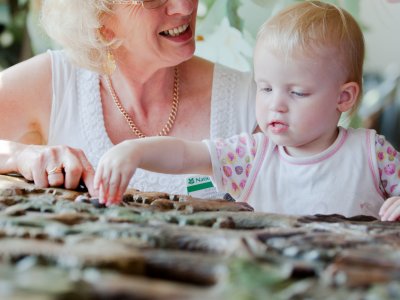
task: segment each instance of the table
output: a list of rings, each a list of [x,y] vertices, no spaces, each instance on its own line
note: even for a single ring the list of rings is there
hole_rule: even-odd
[[[400,299],[400,223],[380,222],[371,217],[359,216],[349,219],[338,215],[290,216],[252,212],[246,204],[215,200],[209,201],[194,199],[187,196],[158,193],[142,193],[132,190],[127,192],[121,205],[106,208],[83,192],[52,188],[39,189],[19,178],[0,175],[0,299],[7,299],[218,299]],[[73,201],[78,195],[81,202]]]

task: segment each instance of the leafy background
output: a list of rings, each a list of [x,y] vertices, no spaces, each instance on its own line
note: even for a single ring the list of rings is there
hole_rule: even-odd
[[[395,146],[400,147],[400,91],[399,87],[400,77],[400,68],[391,62],[396,61],[400,65],[400,40],[397,33],[400,23],[400,4],[388,4],[397,1],[389,0],[324,0],[345,8],[360,22],[366,36],[367,48],[365,83],[365,92],[362,104],[357,114],[351,117],[345,116],[341,124],[345,126],[361,126],[374,128],[388,137]],[[199,0],[198,19],[196,34],[197,44],[196,54],[207,59],[244,71],[251,71],[252,67],[251,61],[258,28],[267,18],[289,4],[305,0]],[[8,67],[54,46],[42,30],[39,24],[39,16],[41,0],[0,0],[0,70]],[[366,19],[362,14],[363,9],[369,11]],[[370,28],[371,20],[375,22]]]
[[[258,28],[266,19],[289,4],[296,2],[300,2],[303,0],[201,0],[199,4],[198,21],[198,29],[197,55],[207,58],[212,61],[217,61],[228,66],[245,71],[251,70],[251,63],[252,53]],[[333,3],[345,8],[358,20],[359,14],[360,7],[359,0],[326,0],[325,2]]]
[[[216,61],[241,70],[250,70],[252,53],[257,30],[261,23],[271,15],[285,6],[297,0],[199,0],[199,7],[198,25],[197,34],[197,55]],[[38,20],[41,0],[0,0],[0,67],[5,68],[44,50],[53,46],[41,29]],[[359,0],[335,0],[326,2],[338,3],[357,16],[359,9]]]

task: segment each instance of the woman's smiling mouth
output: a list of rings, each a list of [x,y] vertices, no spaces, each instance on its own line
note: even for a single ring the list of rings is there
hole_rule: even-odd
[[[160,32],[160,35],[164,36],[168,36],[175,37],[180,35],[186,31],[188,29],[189,25],[190,24],[186,24],[170,29]]]

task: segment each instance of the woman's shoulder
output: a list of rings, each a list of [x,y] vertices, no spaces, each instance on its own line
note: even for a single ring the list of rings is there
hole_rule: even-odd
[[[31,92],[37,91],[39,86],[43,88],[38,90],[44,90],[43,87],[46,87],[51,78],[51,61],[49,56],[45,53],[41,53],[26,60],[10,67],[6,69],[1,72],[2,81],[3,85],[1,90],[10,95],[15,95],[17,93],[25,94]],[[22,82],[17,78],[29,78],[29,80]],[[22,83],[25,89],[20,89]]]
[[[232,68],[225,65],[219,64],[220,63],[215,63],[214,69],[214,73],[221,73],[226,74],[232,76],[237,76],[243,78],[252,78],[252,73],[248,71],[243,71]]]
[[[78,67],[73,63],[72,63],[67,54],[65,50],[47,50],[47,53],[50,54],[53,71],[56,69],[67,69],[71,71],[78,69]]]
[[[79,66],[71,60],[68,54],[65,50],[48,50],[47,52],[51,58],[51,64],[53,84],[56,86],[65,86],[67,83],[75,85],[75,83],[82,81],[86,83],[89,81],[98,81],[98,74],[90,70],[83,68]]]
[[[182,64],[182,70],[185,74],[189,74],[190,78],[199,78],[195,81],[207,81],[212,86],[224,86],[233,84],[241,89],[245,87],[253,88],[253,77],[251,72],[245,72],[241,71],[216,63],[214,63],[203,58],[197,57],[196,56]]]
[[[214,67],[213,80],[213,85],[217,87],[219,86],[224,87],[229,86],[234,92],[235,88],[238,92],[243,91],[252,91],[255,89],[255,85],[252,74],[251,72],[246,72],[231,68],[217,63]]]
[[[202,79],[212,79],[215,64],[212,62],[202,58],[195,56],[188,60],[183,63],[182,63],[180,67],[185,74],[189,74],[190,77],[194,76],[195,78]]]

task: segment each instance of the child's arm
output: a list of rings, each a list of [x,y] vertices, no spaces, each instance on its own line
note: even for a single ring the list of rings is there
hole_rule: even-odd
[[[177,174],[191,173],[204,174],[208,175],[212,173],[212,168],[211,161],[208,149],[205,143],[188,141],[176,138],[168,137],[152,137],[149,138],[125,141],[115,146],[106,153],[102,157],[97,168],[94,181],[94,187],[99,193],[99,202],[109,205],[120,201],[124,192],[126,191],[128,184],[136,169],[141,168],[151,171],[162,173]]]

